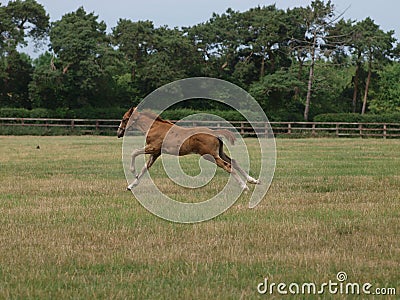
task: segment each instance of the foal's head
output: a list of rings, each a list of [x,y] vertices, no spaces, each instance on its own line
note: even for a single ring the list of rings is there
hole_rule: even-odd
[[[133,120],[130,121],[131,115],[135,112],[136,108],[137,107],[132,107],[124,114],[120,124],[118,128],[117,133],[118,138],[120,138],[124,136],[125,130],[131,126],[133,122]]]

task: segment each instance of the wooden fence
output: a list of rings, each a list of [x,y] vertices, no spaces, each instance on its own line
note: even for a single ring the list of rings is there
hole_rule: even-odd
[[[269,122],[276,136],[294,136],[304,137],[309,136],[356,137],[369,137],[396,138],[400,137],[400,123],[357,123],[335,122]],[[81,134],[93,134],[105,132],[112,133],[116,131],[121,120],[109,119],[61,119],[39,118],[0,118],[0,128],[8,127],[41,128],[47,130],[54,128],[62,128],[65,130],[77,131]],[[231,123],[242,136],[253,136],[257,133],[263,135],[267,134],[268,126],[263,122],[254,122],[252,127],[248,122],[240,121],[232,121]],[[204,126],[221,129],[230,127],[226,123],[222,122],[196,121],[179,121],[185,126]]]

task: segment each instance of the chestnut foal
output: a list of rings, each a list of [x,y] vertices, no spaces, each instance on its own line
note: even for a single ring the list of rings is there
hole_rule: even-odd
[[[191,154],[199,154],[205,159],[212,162],[234,176],[240,186],[244,190],[249,190],[246,184],[237,173],[235,169],[250,183],[255,184],[260,184],[259,180],[253,178],[241,168],[235,160],[230,158],[223,150],[222,136],[229,140],[231,144],[234,144],[235,138],[234,134],[227,129],[214,130],[204,127],[196,127],[188,128],[175,125],[171,122],[163,119],[149,111],[138,112],[135,107],[131,107],[124,115],[117,132],[118,139],[123,137],[125,132],[129,127],[134,126],[146,135],[146,143],[143,148],[135,149],[132,153],[132,157],[130,167],[130,171],[134,174],[135,180],[126,188],[130,190],[138,184],[139,180],[152,165],[160,155],[164,153],[179,156]],[[139,174],[136,174],[135,165],[135,158],[143,154],[150,154],[149,158]]]

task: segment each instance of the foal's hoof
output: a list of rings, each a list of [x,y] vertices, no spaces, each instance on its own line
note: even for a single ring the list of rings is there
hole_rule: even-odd
[[[249,179],[248,177],[248,182],[252,184],[260,184],[260,180],[250,177]]]
[[[138,185],[138,183],[139,183],[137,179],[134,181],[134,182],[128,185],[127,190],[130,190],[131,191],[134,187]]]

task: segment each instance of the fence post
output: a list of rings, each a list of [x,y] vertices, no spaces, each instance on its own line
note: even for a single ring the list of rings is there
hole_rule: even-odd
[[[99,130],[99,120],[96,120],[96,130]]]
[[[292,131],[291,130],[292,126],[291,128],[291,123],[288,123],[288,134],[291,135]]]
[[[387,135],[387,124],[384,124],[383,127],[383,138],[386,139]]]
[[[316,125],[314,122],[312,125],[312,136],[315,136],[316,134]]]
[[[75,126],[74,121],[72,118],[71,123],[71,128],[73,131],[74,128],[74,124]]]
[[[339,123],[336,123],[336,137],[339,137]]]
[[[265,137],[268,137],[268,124],[266,121],[264,128],[265,133]]]
[[[359,126],[359,133],[360,137],[363,137],[363,129],[362,124],[359,124],[358,128]]]

